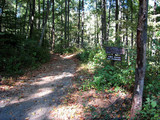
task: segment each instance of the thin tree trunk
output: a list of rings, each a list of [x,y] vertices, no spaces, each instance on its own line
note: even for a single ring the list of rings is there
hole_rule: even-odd
[[[1,2],[2,6],[1,9],[0,22],[0,32],[2,32],[2,22],[3,24],[2,17],[5,4],[5,0],[2,0]]]
[[[145,74],[146,66],[146,48],[147,32],[147,25],[148,9],[148,0],[139,0],[139,16],[138,20],[137,35],[137,55],[136,66],[135,83],[133,98],[132,102],[131,113],[130,119],[134,119],[134,118],[136,115],[137,111],[141,110],[142,106],[143,91],[144,83]]]
[[[24,22],[23,29],[23,31],[24,35],[26,32],[25,28],[26,26],[26,22],[28,14],[29,2],[28,0],[27,2],[27,6],[25,14]]]
[[[32,12],[31,19],[30,32],[30,38],[32,38],[33,31],[34,27],[34,21],[35,9],[35,0],[32,0]]]
[[[39,31],[40,29],[41,19],[40,15],[41,17],[40,13],[41,15],[40,11],[41,9],[40,0],[38,0],[38,11],[39,15],[38,26]]]
[[[110,30],[109,32],[110,28],[110,22],[111,10],[111,0],[109,0],[109,13],[108,20],[107,31],[107,35],[106,40],[109,41],[109,34]]]
[[[77,42],[79,48],[80,46],[79,47],[80,42],[80,16],[81,4],[80,5],[81,1],[82,0],[79,0],[79,14],[78,19],[79,17],[78,22],[78,41]]]
[[[65,47],[63,45],[63,44],[64,40],[63,42],[64,34],[63,36],[64,33],[62,29],[61,32],[61,48]],[[63,18],[63,14],[61,14],[61,19],[62,27],[64,25]],[[63,8],[63,5],[61,3],[61,8]],[[60,11],[63,12],[63,11],[64,10]]]
[[[40,40],[39,45],[40,46],[42,46],[42,43],[44,35],[46,29],[48,18],[49,12],[50,4],[49,0],[47,0],[47,7],[46,12],[45,21],[42,31]]]
[[[67,0],[65,0],[65,47],[66,49],[67,41]]]
[[[17,25],[17,12],[18,0],[14,1],[16,2],[15,15],[15,33],[16,35]]]
[[[45,18],[45,0],[43,0],[43,21],[42,26],[44,26],[45,20],[44,22]]]
[[[29,23],[27,29],[26,39],[27,37],[28,39],[29,33],[29,28],[31,25],[31,19],[32,15],[31,17],[32,5],[32,0],[30,0],[29,5],[30,9],[29,14]]]
[[[103,23],[104,27],[103,25],[103,30],[104,34],[103,32],[104,37],[103,35],[103,40],[106,41],[106,0],[103,0]],[[104,43],[103,44],[104,46]]]
[[[99,43],[99,27],[98,18],[98,14],[96,14],[97,16],[97,43]],[[97,8],[98,0],[96,0],[96,11],[98,11],[98,6]]]
[[[115,15],[116,25],[115,30],[116,28],[116,38],[115,39],[118,45],[120,46],[120,40],[117,38],[119,37],[118,34],[118,20],[119,12],[119,8],[118,4],[119,0],[116,0],[116,11]]]
[[[101,46],[105,45],[104,44],[104,24],[103,20],[104,22],[103,18],[104,20],[103,7],[103,0],[101,0],[100,4],[102,5],[100,5],[102,13],[101,16],[101,29],[102,33],[101,31],[102,35]]]
[[[132,0],[131,1],[131,23],[133,23],[133,4]],[[133,49],[133,29],[132,27],[131,38],[131,46]]]
[[[81,45],[82,49],[84,47],[83,43],[84,45],[84,0],[82,0],[82,34]]]
[[[70,4],[70,0],[68,0],[68,38],[67,47],[69,47],[70,37],[69,38],[70,33],[69,29],[70,31],[69,24],[69,16],[70,10],[69,6],[70,8],[69,2]]]
[[[55,20],[54,11],[54,0],[52,0],[52,51],[53,51],[55,44],[55,29],[54,26],[55,28],[54,18]]]

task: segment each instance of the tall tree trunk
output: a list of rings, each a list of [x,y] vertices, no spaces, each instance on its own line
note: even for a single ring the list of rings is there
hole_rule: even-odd
[[[133,98],[132,102],[131,113],[130,119],[133,119],[135,116],[137,112],[137,111],[141,110],[142,106],[143,91],[144,83],[145,74],[146,64],[146,48],[147,32],[147,25],[148,9],[148,0],[139,0],[139,16],[138,20],[137,35],[137,55],[136,66],[135,83]]]
[[[41,14],[40,10],[41,10],[40,0],[38,0],[38,10],[39,16],[38,25],[38,29],[40,29],[41,19],[41,15],[39,14]]]
[[[64,36],[63,33],[64,35],[64,30],[61,29],[61,48],[65,47],[63,45],[64,40],[63,42],[64,38],[63,40]],[[62,13],[61,16],[61,21],[63,27],[64,25],[63,19],[63,15]],[[63,8],[63,4],[61,4],[61,12],[63,13],[63,9],[62,8]]]
[[[15,33],[16,35],[17,25],[17,12],[18,0],[14,1],[16,2],[15,15]]]
[[[0,22],[0,32],[2,32],[2,22],[3,24],[2,17],[3,13],[5,4],[5,0],[2,0],[1,3],[2,4],[1,9]]]
[[[44,26],[45,20],[44,22],[45,18],[45,0],[43,0],[43,21],[42,26]]]
[[[30,8],[29,15],[29,23],[27,27],[27,31],[26,38],[28,38],[29,34],[29,28],[31,25],[31,20],[32,14],[31,16],[32,8],[32,0],[29,0],[29,10]]]
[[[109,34],[110,26],[110,22],[111,10],[111,0],[109,0],[109,13],[108,18],[107,31],[107,35],[106,40],[109,41]]]
[[[69,23],[69,19],[70,7],[69,2],[70,4],[70,0],[68,0],[68,38],[67,47],[69,47],[70,37],[69,38],[70,33],[69,29],[70,31]]]
[[[82,0],[82,34],[81,45],[82,49],[84,47],[83,43],[84,45],[84,0]]]
[[[116,0],[116,11],[115,15],[116,25],[115,30],[116,28],[116,38],[115,39],[118,45],[120,46],[120,40],[117,38],[119,37],[118,32],[118,20],[119,12],[119,8],[118,4],[119,0]]]
[[[101,0],[100,5],[102,13],[101,14],[101,32],[102,30],[101,34],[102,33],[101,46],[105,45],[104,44],[104,24],[103,20],[104,22],[103,18],[104,20],[103,7],[103,0]]]
[[[26,22],[28,14],[29,2],[30,1],[27,1],[27,5],[25,15],[23,28],[23,34],[27,33],[26,32],[25,28],[26,26]]]
[[[79,48],[80,46],[79,47],[80,43],[80,16],[81,4],[81,0],[79,0],[79,7],[78,11],[79,9],[78,20],[78,41],[77,42]]]
[[[99,43],[99,25],[98,14],[96,14],[97,18],[96,22],[97,20],[97,35],[96,33],[97,37],[97,43]],[[98,6],[97,8],[98,4],[98,0],[96,0],[96,11],[98,11]]]
[[[40,43],[39,41],[39,46],[42,46],[42,44],[45,32],[47,24],[49,12],[51,2],[50,4],[49,0],[47,0],[47,7],[46,12],[45,21],[41,34]]]
[[[131,0],[131,23],[133,23],[133,1]],[[131,38],[131,46],[133,49],[133,29],[132,27]]]
[[[52,51],[53,51],[55,44],[55,30],[54,25],[55,27],[54,18],[55,20],[54,11],[54,0],[52,0]]]
[[[35,0],[32,0],[32,12],[31,19],[30,32],[30,38],[32,38],[33,31],[34,27],[34,22],[35,10]]]
[[[67,44],[67,0],[65,0],[65,48]]]
[[[103,0],[103,33],[104,31],[103,36],[104,34],[103,38],[103,41],[107,41],[106,40],[106,0]],[[104,46],[104,42],[103,43]]]

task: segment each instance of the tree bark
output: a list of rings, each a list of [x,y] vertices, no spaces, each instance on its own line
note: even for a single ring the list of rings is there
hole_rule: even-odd
[[[133,4],[132,0],[131,1],[131,23],[133,23]],[[133,49],[133,29],[132,27],[131,38],[131,46]]]
[[[103,0],[103,36],[104,34],[103,39],[103,44],[104,46],[104,41],[106,41],[106,0]]]
[[[23,28],[23,34],[27,33],[26,32],[25,28],[26,26],[26,21],[28,14],[29,2],[28,0],[27,2],[27,6],[25,14],[25,16]]]
[[[41,18],[40,15],[41,17],[40,13],[41,5],[40,4],[40,0],[38,0],[38,10],[39,16],[38,25],[38,29],[40,29],[41,19]]]
[[[45,21],[41,34],[40,43],[39,41],[39,46],[42,46],[43,39],[46,28],[48,19],[49,12],[50,4],[49,0],[47,0],[47,7],[46,12]]]
[[[30,38],[32,38],[33,31],[34,27],[34,21],[35,9],[35,0],[32,0],[32,12],[31,19],[30,32]]]
[[[70,29],[69,24],[70,26],[69,21],[69,15],[70,11],[70,7],[69,3],[70,5],[70,0],[68,0],[68,38],[67,47],[69,47],[70,38],[69,34],[70,36]]]
[[[14,1],[16,2],[15,15],[15,33],[16,35],[17,25],[17,12],[18,0]]]
[[[96,14],[97,16],[97,40],[96,44],[99,43],[99,25],[98,14]],[[98,4],[98,0],[96,0],[96,11],[98,11],[98,6],[97,8]]]
[[[116,35],[115,40],[120,47],[120,40],[118,38],[118,20],[119,12],[119,8],[118,4],[119,0],[116,0],[116,11],[115,15],[116,25],[115,27],[116,31]]]
[[[54,11],[54,0],[52,0],[52,51],[53,51],[55,44],[55,30],[54,25],[55,27],[54,18],[55,20]]]
[[[84,45],[84,0],[82,0],[82,35],[81,44],[81,48],[85,47],[84,46],[83,43]]]
[[[144,83],[145,74],[146,64],[146,48],[147,32],[147,25],[148,9],[148,0],[139,0],[139,16],[138,20],[137,35],[137,55],[136,66],[135,83],[133,98],[132,102],[131,113],[130,119],[134,119],[134,117],[136,116],[136,112],[138,115],[138,111],[141,110],[142,106],[143,91]]]
[[[80,16],[81,4],[81,0],[79,0],[79,7],[78,11],[79,9],[78,19],[79,17],[78,22],[78,39],[77,42],[79,48],[80,46]]]
[[[67,45],[67,0],[65,0],[65,49]]]
[[[2,32],[2,22],[3,24],[2,17],[5,4],[5,0],[2,0],[1,2],[2,6],[1,9],[0,22],[0,32]]]
[[[107,33],[106,40],[109,41],[109,34],[110,30],[109,32],[110,28],[110,22],[111,10],[111,0],[109,0],[109,13],[108,20],[107,29]]]

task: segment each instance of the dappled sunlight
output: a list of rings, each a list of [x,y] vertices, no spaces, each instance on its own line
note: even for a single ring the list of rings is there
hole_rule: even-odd
[[[80,119],[82,116],[83,118],[84,112],[84,110],[82,105],[80,104],[74,104],[70,105],[61,105],[55,108],[54,107],[50,114],[49,118],[51,118],[55,120],[65,120],[63,119],[67,120]]]
[[[43,118],[43,117],[46,113],[48,111],[48,107],[39,107],[39,105],[37,109],[37,106],[33,107],[36,109],[34,110],[32,110],[28,112],[27,118],[24,119],[34,119],[38,120],[38,118]]]
[[[64,56],[60,56],[64,59],[70,59],[74,57],[75,55],[76,57],[76,54],[72,54],[70,55]]]
[[[66,77],[73,77],[73,74],[72,73],[64,72],[59,75],[51,76],[45,76],[37,79],[35,83],[34,81],[31,85],[40,85],[47,84],[48,82],[48,84],[52,82],[54,81],[52,80],[56,81],[60,80]]]

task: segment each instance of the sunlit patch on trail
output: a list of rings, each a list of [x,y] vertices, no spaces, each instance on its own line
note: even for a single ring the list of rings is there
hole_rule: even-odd
[[[82,105],[78,104],[74,104],[67,106],[63,105],[56,107],[58,108],[53,108],[53,109],[50,113],[49,119],[50,118],[51,118],[55,120],[63,120],[65,117],[65,120],[68,120],[75,119],[73,120],[77,119],[75,120],[82,118],[84,114],[84,110]]]

